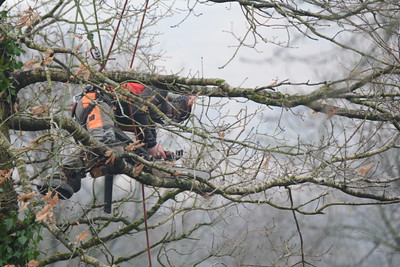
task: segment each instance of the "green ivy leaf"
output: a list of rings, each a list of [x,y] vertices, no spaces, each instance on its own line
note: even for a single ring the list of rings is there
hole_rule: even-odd
[[[23,235],[21,236],[17,239],[18,243],[22,244],[20,245],[25,245],[25,244],[28,240],[29,239],[25,236]]]
[[[5,222],[4,223],[6,227],[7,232],[8,231],[11,230],[14,226],[15,224],[13,219],[7,219],[3,221]]]

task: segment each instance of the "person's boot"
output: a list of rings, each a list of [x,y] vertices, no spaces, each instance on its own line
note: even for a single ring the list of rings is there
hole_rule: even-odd
[[[67,199],[71,198],[74,193],[79,191],[81,186],[81,182],[80,178],[70,178],[63,172],[57,172],[52,175],[52,178],[50,175],[46,177],[46,182],[42,185],[38,185],[37,187],[40,193],[44,195],[48,192],[49,188],[54,191],[57,192],[59,198],[62,199]],[[49,184],[51,180],[51,185],[49,185]]]
[[[85,177],[85,174],[82,172],[77,172],[73,170],[65,169],[62,170],[62,171],[66,177],[67,184],[71,186],[73,190],[74,193],[78,192],[81,188],[81,178]]]

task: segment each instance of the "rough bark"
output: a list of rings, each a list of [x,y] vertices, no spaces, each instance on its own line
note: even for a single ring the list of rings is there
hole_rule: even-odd
[[[0,210],[1,216],[8,216],[11,211],[18,209],[17,202],[17,194],[14,188],[12,179],[5,179],[0,185]],[[8,125],[4,123],[9,117],[11,113],[12,109],[12,103],[8,103],[3,95],[0,95],[0,129],[1,135],[9,141]],[[13,160],[5,151],[0,149],[0,170],[3,170],[4,173],[13,168]],[[7,60],[2,51],[0,49],[0,54],[6,60]],[[8,77],[7,73],[4,74]]]

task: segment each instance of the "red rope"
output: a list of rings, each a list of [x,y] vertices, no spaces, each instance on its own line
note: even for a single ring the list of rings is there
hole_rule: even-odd
[[[142,201],[144,218],[145,232],[146,237],[147,255],[148,255],[149,267],[152,267],[152,263],[151,258],[149,234],[147,221],[147,212],[145,200],[145,189],[144,184],[141,184],[142,194]],[[135,125],[136,123],[133,117],[133,108],[130,104],[129,106],[129,113],[132,123]],[[135,126],[134,130],[135,136],[136,136],[136,140],[139,140],[138,135],[137,129]]]
[[[145,197],[144,184],[142,184],[142,192],[143,202],[142,200],[143,205],[144,219],[146,238],[147,251],[149,263],[149,266],[152,267],[151,255],[150,250],[150,245],[148,229],[147,218],[147,213],[145,201]],[[127,4],[129,0],[126,0],[118,22],[116,30],[115,30],[113,38],[108,52],[103,65],[101,66],[99,70],[100,72],[104,69],[107,62],[111,53],[120,26]],[[146,0],[145,8],[143,14],[140,26],[136,43],[132,57],[130,68],[132,68],[134,59],[135,57],[138,44],[139,41],[142,28],[143,28],[144,20],[148,6],[149,0]]]
[[[142,184],[142,195],[143,199],[142,204],[143,202],[144,221],[145,227],[146,239],[147,251],[149,263],[149,267],[152,267],[151,255],[150,250],[150,246],[149,235],[147,221],[147,213],[145,201],[145,197],[144,184]]]
[[[113,46],[121,23],[123,15],[124,15],[125,11],[127,5],[129,0],[126,0],[124,4],[123,9],[120,16],[117,26],[116,30],[115,30],[113,38],[108,52],[103,64],[100,68],[99,71],[101,72],[105,67],[112,51]]]
[[[150,248],[150,244],[148,227],[147,220],[147,214],[145,200],[145,195],[144,184],[142,184],[142,197],[143,199],[142,204],[143,202],[144,219],[146,238],[147,252],[148,256],[149,266],[152,267],[151,255]],[[141,33],[144,23],[145,16],[148,8],[149,0],[146,0],[145,6],[141,22],[139,29],[138,35],[134,49],[130,65],[130,69],[132,68],[138,45],[141,35]],[[138,136],[138,135],[136,131],[135,130],[136,140]],[[133,120],[132,114],[130,114],[132,118]]]
[[[132,68],[133,64],[137,49],[139,41],[141,36],[141,32],[143,27],[145,16],[148,8],[149,0],[146,0],[145,8],[143,14],[141,22],[139,29],[138,36],[136,40],[136,42],[133,53],[130,65],[130,68]]]

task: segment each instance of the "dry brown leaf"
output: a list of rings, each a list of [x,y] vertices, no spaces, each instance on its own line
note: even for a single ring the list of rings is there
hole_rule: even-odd
[[[53,207],[57,205],[59,201],[59,197],[58,194],[55,194],[52,198],[49,204]]]
[[[26,25],[26,23],[29,19],[29,14],[27,15],[21,16],[17,22],[16,28],[19,29],[20,29]],[[23,12],[26,13],[26,11]]]
[[[51,49],[49,49],[45,51],[44,54],[50,57],[52,57],[54,55],[54,51]]]
[[[145,105],[140,108],[141,110],[146,112],[147,111],[149,110],[149,107]]]
[[[314,110],[312,110],[312,114],[314,115],[318,113],[318,111]]]
[[[49,111],[50,107],[49,105],[39,105],[31,108],[31,113],[32,113],[34,117],[47,116]]]
[[[43,65],[49,65],[53,62],[54,58],[55,57],[46,57],[42,62]]]
[[[31,141],[28,145],[29,146],[24,147],[20,149],[19,150],[19,151],[24,152],[24,151],[33,150],[35,149],[42,144],[47,141],[54,141],[55,139],[46,134],[44,135],[38,136],[38,137]]]
[[[40,214],[47,213],[50,209],[51,211],[52,205],[50,205],[49,203],[45,205],[44,208],[37,214]]]
[[[6,179],[11,179],[13,172],[14,169],[10,169],[5,176]]]
[[[8,169],[10,170],[0,170],[0,184],[4,183],[7,180],[11,180],[12,175],[13,171],[13,169]]]
[[[108,156],[105,154],[108,158],[105,163],[105,164],[109,164],[114,165],[116,157],[117,156],[113,153],[112,153]],[[108,152],[107,150],[106,154]]]
[[[76,75],[86,80],[88,80],[90,76],[90,71],[82,64],[80,64],[79,68],[76,73]]]
[[[175,176],[177,176],[181,174],[181,172],[177,171],[172,174]]]
[[[17,22],[16,29],[18,29],[18,30],[22,28],[26,25],[28,21],[30,16],[28,15],[24,15],[26,16],[22,16]]]
[[[46,201],[50,201],[51,200],[52,192],[50,191],[48,191],[45,196],[42,197],[42,200]]]
[[[104,153],[104,157],[105,155],[108,159],[106,160],[106,164],[112,163],[110,164],[114,165],[115,160],[115,156],[113,151],[112,150],[108,150]]]
[[[104,156],[109,157],[113,155],[113,151],[111,150],[109,150],[105,152],[104,155]]]
[[[37,62],[39,63],[35,63],[33,66],[33,69],[37,69],[41,67],[42,63],[43,62]]]
[[[135,177],[141,172],[144,167],[144,164],[137,164],[134,166],[135,170],[133,174],[134,178]]]
[[[52,209],[48,214],[48,219],[51,223],[56,224],[57,224],[55,217],[54,212]]]
[[[19,211],[23,212],[28,206],[31,202],[29,201],[28,201],[24,202],[24,204],[20,207]]]
[[[27,267],[37,267],[38,266],[38,262],[36,260],[32,260],[27,263]]]
[[[40,222],[46,220],[44,219],[48,218],[48,214],[46,213],[39,212],[36,216],[36,221]]]
[[[359,175],[363,175],[367,174],[367,172],[374,166],[370,165],[365,165],[367,166],[362,167],[358,173]]]
[[[23,13],[27,14],[23,16],[17,21],[17,23],[16,28],[19,29],[23,28],[24,26],[29,27],[33,25],[35,23],[39,21],[41,21],[40,14],[36,11],[29,7],[29,9],[24,11]]]
[[[18,202],[19,200],[20,202],[28,200],[34,197],[36,197],[36,193],[34,192],[30,192],[32,193],[20,195],[18,198]]]
[[[77,46],[75,46],[73,50],[75,51],[79,51],[83,44],[84,43],[82,43],[78,44]]]
[[[32,14],[32,18],[31,16],[32,22],[32,24],[36,22],[41,22],[40,12],[39,14],[37,11],[33,11]],[[31,26],[30,24],[29,26]]]
[[[135,141],[134,142],[129,144],[129,145],[125,147],[125,151],[129,151],[127,152],[135,150],[145,145],[144,143],[137,140]]]
[[[153,95],[148,98],[147,99],[146,101],[150,103],[156,98],[156,95]]]
[[[55,223],[55,219],[53,209],[54,205],[55,207],[59,201],[59,198],[57,194],[56,194],[53,196],[52,192],[49,191],[42,199],[47,202],[49,203],[45,205],[43,209],[36,214],[36,220],[39,221],[39,222],[44,220],[47,219],[53,223]]]
[[[74,38],[83,39],[83,36],[79,34],[74,33],[73,36]]]
[[[2,176],[6,174],[9,170],[8,169],[6,170],[0,170],[0,176]]]
[[[82,232],[82,233],[76,236],[75,235],[76,240],[76,244],[77,243],[81,242],[87,238],[88,238],[89,234],[85,231]]]
[[[52,208],[51,205],[47,204],[43,209],[36,214],[36,220],[40,222],[46,219],[50,216],[51,208]]]
[[[333,108],[327,116],[326,120],[328,120],[332,118],[339,110],[339,109],[340,108],[336,107],[334,108]]]
[[[36,62],[37,64],[38,58],[35,57],[33,58],[30,60],[29,60],[24,63],[24,67],[27,68],[32,67]]]
[[[265,170],[268,166],[270,161],[270,157],[268,156],[267,155],[264,159],[263,165],[262,165]]]

